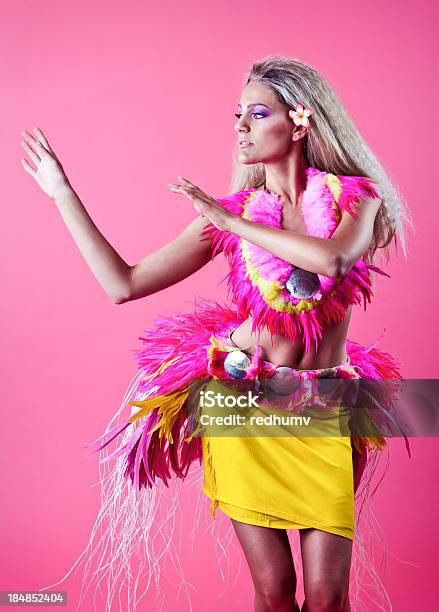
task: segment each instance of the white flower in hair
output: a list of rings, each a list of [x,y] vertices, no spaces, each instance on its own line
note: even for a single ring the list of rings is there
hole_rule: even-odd
[[[293,118],[294,123],[298,126],[302,125],[308,128],[309,124],[308,117],[313,114],[311,109],[304,108],[302,104],[298,103],[295,110],[291,113]]]

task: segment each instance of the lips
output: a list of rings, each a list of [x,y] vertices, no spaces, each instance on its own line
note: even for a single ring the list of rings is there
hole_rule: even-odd
[[[243,148],[253,144],[254,143],[252,143],[248,141],[243,140],[238,143],[238,146],[241,148]]]

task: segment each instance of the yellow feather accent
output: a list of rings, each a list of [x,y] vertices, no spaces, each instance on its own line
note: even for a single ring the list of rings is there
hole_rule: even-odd
[[[326,176],[326,183],[332,194],[337,205],[342,191],[342,187],[340,179],[335,175],[328,173]]]
[[[340,179],[335,175],[328,173],[326,176],[326,184],[330,190],[333,197],[334,197],[334,201],[331,207],[335,212],[335,216],[337,225],[341,219],[341,212],[338,203],[342,190],[342,185]]]
[[[147,380],[151,378],[151,377],[155,377],[159,374],[163,373],[164,370],[181,357],[178,356],[163,362],[155,372],[153,373],[144,377],[142,380]]]
[[[355,421],[355,431],[367,434],[368,435],[353,435],[352,440],[356,449],[360,452],[361,449],[360,444],[360,440],[364,441],[367,447],[371,448],[375,447],[382,451],[386,445],[385,437],[383,436],[373,420],[367,407],[361,405],[354,408],[354,412],[353,417]]]
[[[213,350],[217,349],[221,351],[228,352],[235,350],[236,350],[236,347],[235,347],[221,343],[215,336],[211,336],[209,339],[211,344],[212,345],[208,347],[208,355],[210,358],[213,354]]]
[[[335,218],[337,225],[341,219],[341,214],[339,206],[334,202],[331,207],[332,208],[334,209],[335,213]]]
[[[128,404],[143,408],[127,420],[132,423],[150,413],[154,408],[158,408],[158,413],[161,417],[160,421],[147,433],[151,435],[154,431],[159,430],[159,439],[165,436],[169,443],[173,444],[173,439],[171,431],[177,417],[183,405],[187,401],[188,395],[188,387],[167,395],[160,395],[148,398],[140,402],[133,401]]]
[[[384,437],[372,436],[374,437],[365,437],[364,439],[366,443],[367,446],[371,447],[375,447],[379,449],[379,450],[383,450],[386,446],[386,441]]]
[[[363,440],[367,448],[373,449],[374,447],[379,450],[383,450],[386,446],[386,439],[382,436],[352,436],[351,440],[356,450],[361,454],[361,445],[360,441]]]

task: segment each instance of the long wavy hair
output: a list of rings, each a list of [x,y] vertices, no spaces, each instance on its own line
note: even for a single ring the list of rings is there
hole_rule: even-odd
[[[337,175],[353,175],[369,177],[377,182],[377,188],[383,200],[375,219],[373,236],[367,255],[371,263],[377,249],[382,249],[387,262],[389,258],[390,242],[394,239],[396,251],[398,239],[401,244],[405,259],[407,259],[406,226],[414,227],[410,212],[400,192],[362,137],[353,120],[330,84],[315,70],[305,63],[297,59],[283,56],[269,56],[261,61],[254,63],[244,79],[244,86],[253,81],[258,81],[269,87],[281,103],[292,109],[299,103],[314,110],[310,120],[310,129],[303,139],[304,152],[308,166]],[[260,188],[265,186],[265,168],[263,163],[243,164],[238,161],[235,148],[233,156],[232,174],[230,184],[230,192],[234,193],[251,187]]]

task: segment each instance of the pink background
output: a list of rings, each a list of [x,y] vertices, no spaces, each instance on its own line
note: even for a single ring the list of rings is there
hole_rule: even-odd
[[[188,200],[166,188],[180,173],[215,197],[226,195],[234,143],[234,115],[243,75],[253,62],[271,54],[289,55],[306,61],[323,73],[339,92],[365,138],[400,187],[413,212],[417,233],[409,235],[409,261],[397,253],[388,268],[392,280],[378,277],[375,300],[366,313],[354,308],[349,339],[370,344],[385,330],[380,346],[400,358],[406,378],[437,378],[439,373],[437,357],[437,285],[431,261],[437,261],[436,145],[438,96],[437,69],[438,37],[434,30],[439,10],[432,2],[324,2],[302,3],[247,1],[236,3],[162,2],[27,2],[1,3],[1,161],[3,324],[1,461],[3,478],[1,582],[0,589],[36,589],[60,579],[87,542],[98,504],[97,456],[86,457],[83,447],[100,434],[117,407],[136,366],[131,351],[139,346],[137,338],[159,312],[190,308],[194,294],[225,299],[225,286],[217,284],[227,271],[221,257],[185,281],[149,298],[119,306],[113,304],[93,278],[54,205],[21,166],[20,130],[42,127],[94,222],[130,265],[177,235],[195,214]],[[386,535],[389,552],[384,578],[397,611],[434,609],[437,541],[437,440],[412,439],[413,459],[408,459],[401,439],[391,441],[392,464],[376,497],[376,507]],[[209,535],[200,536],[198,556],[182,560],[199,592],[193,595],[194,610],[252,610],[252,586],[245,565],[236,586],[217,601],[222,588]],[[184,599],[169,605],[170,612],[187,609]],[[190,519],[194,500],[185,499],[185,511]],[[78,581],[67,587],[73,602]]]

